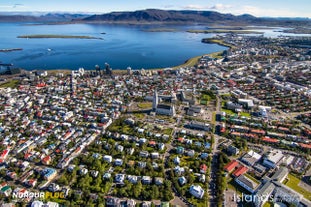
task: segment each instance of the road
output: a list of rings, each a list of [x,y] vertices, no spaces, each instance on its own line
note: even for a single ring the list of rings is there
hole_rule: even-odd
[[[218,161],[218,156],[219,150],[217,149],[218,145],[219,136],[215,134],[214,137],[214,144],[213,142],[211,157],[212,155],[211,168],[210,174],[209,191],[209,206],[212,207],[217,206],[217,197],[216,199],[217,193],[217,183]],[[217,95],[216,97],[216,113],[219,113],[221,110],[221,100]],[[216,122],[216,125],[220,123]]]

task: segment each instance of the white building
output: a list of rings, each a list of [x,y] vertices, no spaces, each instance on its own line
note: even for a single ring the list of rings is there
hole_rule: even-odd
[[[283,160],[284,159],[284,155],[283,155],[282,151],[278,150],[273,150],[264,158],[263,165],[264,165],[270,168],[274,168],[280,164]]]
[[[189,190],[191,195],[192,195],[197,198],[201,198],[200,199],[204,196],[204,191],[202,187],[198,185],[191,185],[190,189]]]

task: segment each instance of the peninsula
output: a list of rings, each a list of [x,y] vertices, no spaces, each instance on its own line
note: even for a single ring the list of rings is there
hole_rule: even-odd
[[[186,32],[193,33],[202,33],[206,34],[215,33],[226,33],[243,34],[263,34],[263,32],[254,31],[248,30],[229,30],[224,29],[220,30],[189,30]]]
[[[36,34],[34,35],[22,35],[17,37],[20,38],[55,38],[72,39],[100,39],[102,40],[103,38],[94,37],[90,36],[84,36],[68,35],[60,35],[44,34]]]

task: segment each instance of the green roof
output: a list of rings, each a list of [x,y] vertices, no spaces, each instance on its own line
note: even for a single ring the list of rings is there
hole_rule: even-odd
[[[1,188],[1,191],[4,192],[11,188],[10,186],[5,186]]]

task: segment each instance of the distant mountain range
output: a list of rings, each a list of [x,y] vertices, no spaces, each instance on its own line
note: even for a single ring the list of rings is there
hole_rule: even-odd
[[[255,25],[278,26],[298,26],[304,24],[304,26],[311,25],[311,20],[307,18],[259,18],[248,14],[240,15],[225,14],[213,11],[203,11],[183,10],[179,11],[173,10],[168,10],[148,9],[146,10],[128,12],[114,12],[98,15],[74,14],[69,14],[51,13],[38,16],[22,15],[0,15],[0,22],[74,22],[72,23],[81,22],[119,23],[134,23],[138,24],[143,23],[174,23],[191,24],[195,23],[210,24],[233,25]]]
[[[6,13],[2,13],[4,14],[0,14],[0,22],[39,22],[43,23],[48,22],[65,22],[74,21],[79,19],[83,19],[90,16],[90,15],[83,14],[79,14],[59,13],[52,13],[37,15],[33,15],[29,13],[12,13],[14,14]]]

